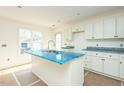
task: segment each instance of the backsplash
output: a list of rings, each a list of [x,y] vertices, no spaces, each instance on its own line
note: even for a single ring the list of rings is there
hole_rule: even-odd
[[[124,52],[124,48],[118,48],[108,47],[110,48],[106,47],[87,47],[87,50],[98,50],[102,51],[100,50],[109,51],[113,51]]]
[[[124,39],[116,39],[118,40],[114,39],[109,39],[111,40],[87,40],[87,46],[94,47],[108,47],[113,48],[111,47],[116,48],[124,48]]]

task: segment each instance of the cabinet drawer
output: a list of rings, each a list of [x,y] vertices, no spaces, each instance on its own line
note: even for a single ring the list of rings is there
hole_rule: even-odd
[[[99,57],[103,57],[103,53],[97,52],[93,52],[92,55],[93,56]]]
[[[114,54],[108,53],[104,53],[104,57],[106,58],[115,59],[119,59],[119,54]]]

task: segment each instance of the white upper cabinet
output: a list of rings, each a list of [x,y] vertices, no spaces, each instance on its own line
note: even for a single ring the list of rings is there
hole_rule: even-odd
[[[105,39],[120,38],[124,38],[124,15],[119,15],[121,16],[113,16],[106,18],[105,17],[103,21],[103,19],[95,20],[95,21],[90,23],[85,26],[86,38],[87,39]]]
[[[78,26],[74,26],[72,29],[72,32],[80,32],[84,31],[84,27],[81,25],[76,25]]]
[[[72,39],[72,32],[71,28],[69,29],[65,29],[63,35],[64,39],[67,41],[73,40]]]
[[[70,29],[68,29],[68,39],[69,41],[73,40],[72,34],[72,30]]]
[[[94,39],[102,39],[103,37],[103,20],[97,20],[99,21],[95,21],[93,25],[93,31]]]
[[[99,20],[95,21],[91,24],[87,24],[85,27],[86,35],[86,39],[102,39],[103,37],[103,20]]]
[[[120,38],[124,38],[124,15],[120,16],[118,16],[117,19],[117,37]]]
[[[64,41],[68,40],[67,39],[67,30],[65,30],[64,29],[63,34],[62,36]]]
[[[104,19],[104,38],[113,38],[117,36],[116,31],[116,17],[109,17],[111,18]]]
[[[93,24],[88,24],[85,26],[86,38],[87,39],[93,39],[94,38],[93,35]]]

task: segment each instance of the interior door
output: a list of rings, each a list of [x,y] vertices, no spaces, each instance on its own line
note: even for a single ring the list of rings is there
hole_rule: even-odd
[[[73,33],[74,43],[75,50],[79,50],[87,48],[86,47],[85,33],[83,32],[76,32],[78,33]]]

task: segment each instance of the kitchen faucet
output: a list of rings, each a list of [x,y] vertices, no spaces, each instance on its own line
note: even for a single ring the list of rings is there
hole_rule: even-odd
[[[53,43],[54,47],[56,45],[54,41],[53,40],[49,40],[48,43],[48,49],[50,49],[50,43]]]

